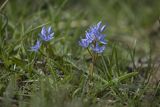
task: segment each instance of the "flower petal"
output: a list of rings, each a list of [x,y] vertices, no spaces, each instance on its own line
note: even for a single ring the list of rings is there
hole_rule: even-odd
[[[53,31],[52,32],[52,28],[51,25],[48,29],[48,34],[52,33]]]
[[[45,25],[43,28],[42,26],[41,35],[46,36],[47,32]]]
[[[100,47],[97,43],[95,47],[93,45],[91,48],[94,52],[98,53],[102,53],[105,49],[105,46],[104,45]]]
[[[31,51],[33,51],[37,52],[41,45],[41,42],[37,40],[37,41],[35,45],[31,47]]]
[[[101,21],[99,22],[98,23],[96,27],[98,29],[100,29],[102,21],[101,23]]]
[[[105,25],[101,27],[100,31],[103,32],[105,30],[106,26],[107,25]]]

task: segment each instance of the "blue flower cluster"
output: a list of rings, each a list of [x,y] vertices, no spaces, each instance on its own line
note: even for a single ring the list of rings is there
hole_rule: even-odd
[[[46,42],[52,40],[54,37],[54,33],[51,27],[52,26],[48,27],[48,30],[45,26],[43,27],[42,28],[41,33],[39,35],[41,39],[41,40]],[[41,45],[41,41],[39,40],[38,39],[35,45],[31,47],[31,51],[33,51],[37,52],[39,49]]]
[[[107,43],[107,41],[105,39],[106,35],[104,34],[103,33],[104,29],[105,31],[106,25],[103,25],[102,27],[102,22],[100,21],[97,25],[91,26],[87,32],[86,30],[86,36],[83,40],[82,38],[80,42],[79,40],[79,45],[83,47],[84,48],[89,48],[89,47],[96,53],[101,53],[105,50],[105,46]]]
[[[92,48],[90,49],[96,53],[101,53],[105,50],[105,46],[107,43],[107,41],[105,39],[106,35],[104,34],[103,33],[104,29],[105,31],[106,25],[102,25],[102,24],[101,20],[99,23],[93,26],[92,26],[87,30],[85,35],[87,36],[83,39],[82,38],[80,42],[79,40],[79,45],[83,47],[84,48]],[[41,39],[42,40],[37,40],[36,44],[35,45],[31,47],[31,51],[33,51],[37,52],[39,49],[41,45],[41,41],[45,41],[46,42],[52,40],[54,37],[54,33],[51,27],[51,26],[47,28],[44,26],[43,28],[42,26],[41,34],[40,32],[39,36]]]
[[[54,35],[54,32],[52,30],[51,25],[48,29],[45,27],[43,27],[40,34],[38,35],[40,36],[42,40],[47,41],[51,41],[49,40],[53,39]]]

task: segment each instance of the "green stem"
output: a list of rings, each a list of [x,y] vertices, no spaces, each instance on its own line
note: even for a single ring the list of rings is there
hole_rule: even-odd
[[[92,58],[93,56],[90,50],[89,49],[88,47],[87,49],[88,51],[91,56]]]

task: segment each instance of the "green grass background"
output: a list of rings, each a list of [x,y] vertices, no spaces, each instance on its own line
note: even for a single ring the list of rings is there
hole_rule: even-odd
[[[117,107],[160,107],[160,90],[158,81],[154,82],[150,81],[150,77],[155,78],[153,75],[157,75],[158,68],[154,66],[157,62],[160,51],[158,43],[160,42],[159,18],[160,12],[160,0],[6,0],[2,0],[0,8],[0,107]],[[85,36],[85,32],[89,26],[93,25],[99,22],[100,21],[107,25],[106,33],[108,42],[107,47],[104,53],[98,57],[92,81],[88,84],[88,67],[91,61],[91,58],[86,50],[81,48],[78,44],[79,39]],[[39,53],[30,52],[30,47],[34,45],[37,39],[42,26],[52,26],[55,33],[55,38],[47,44],[47,48],[42,47],[41,50],[45,56],[38,52]],[[142,66],[134,68],[135,62],[141,58],[147,59],[147,67]],[[126,67],[132,65],[134,69],[130,72]],[[64,75],[59,75],[60,73]]]

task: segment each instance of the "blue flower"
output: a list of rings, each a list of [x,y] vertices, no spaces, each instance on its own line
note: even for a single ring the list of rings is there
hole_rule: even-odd
[[[92,50],[97,53],[101,53],[105,50],[105,46],[107,43],[107,41],[105,39],[106,35],[104,34],[103,33],[104,29],[105,31],[106,25],[103,25],[102,27],[102,22],[100,21],[97,25],[91,26],[87,32],[86,30],[86,38],[80,40],[82,41],[79,41],[79,45],[83,47],[84,48],[92,47],[91,48]]]
[[[105,49],[105,48],[104,44],[103,46],[99,46],[97,43],[95,46],[91,46],[91,48],[94,52],[98,53],[102,53]]]
[[[89,43],[87,39],[81,39],[83,40],[79,41],[79,45],[85,48],[87,48],[89,45]]]
[[[89,39],[89,42],[98,41],[102,43],[103,44],[107,44],[107,42],[105,40],[106,35],[102,34],[106,27],[106,25],[104,25],[102,26],[101,22],[102,24],[101,20],[98,24],[91,27],[90,28],[86,33],[86,38]]]
[[[41,45],[40,41],[38,39],[35,45],[31,47],[31,51],[37,52]]]
[[[43,27],[42,28],[41,33],[38,35],[40,36],[42,40],[47,41],[51,41],[49,40],[53,39],[54,35],[54,31],[53,33],[51,26],[47,29],[45,26]]]

